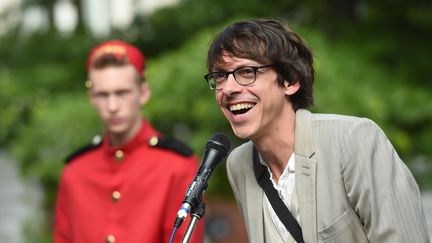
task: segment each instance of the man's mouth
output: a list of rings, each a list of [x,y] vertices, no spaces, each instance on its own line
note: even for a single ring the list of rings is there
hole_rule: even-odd
[[[113,125],[121,123],[122,120],[119,118],[109,118],[108,120],[110,124],[114,124]]]
[[[253,103],[239,103],[237,104],[231,105],[229,106],[229,110],[235,115],[243,114],[247,112],[256,105]]]

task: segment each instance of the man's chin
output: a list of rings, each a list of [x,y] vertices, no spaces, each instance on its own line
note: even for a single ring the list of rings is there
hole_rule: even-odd
[[[124,125],[120,124],[109,124],[106,128],[107,132],[114,135],[120,135],[125,133],[126,131],[126,129]]]
[[[250,135],[250,131],[246,131],[248,130],[243,127],[240,127],[232,125],[231,125],[233,132],[238,138],[243,139],[249,139]]]

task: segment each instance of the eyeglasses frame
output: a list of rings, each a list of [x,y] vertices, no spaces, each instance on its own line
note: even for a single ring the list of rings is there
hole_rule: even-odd
[[[214,72],[211,72],[205,75],[204,74],[204,78],[207,82],[211,90],[218,90],[221,88],[212,87],[209,81],[209,76],[210,76],[216,73],[224,73],[225,75],[225,80],[227,80],[230,74],[232,74],[234,78],[234,79],[239,85],[243,86],[247,86],[253,84],[256,80],[256,75],[258,70],[260,69],[270,67],[275,65],[273,64],[267,64],[269,65],[257,66],[242,66],[235,69],[231,71],[227,72],[218,71]],[[245,68],[252,68],[252,69],[254,73],[254,80],[251,82],[246,84],[240,83],[237,79],[235,74],[233,74],[239,70],[243,69]]]

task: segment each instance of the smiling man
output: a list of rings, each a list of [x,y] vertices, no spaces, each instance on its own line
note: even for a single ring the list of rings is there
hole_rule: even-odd
[[[54,243],[93,243],[102,242],[110,243],[119,242],[142,243],[169,242],[177,211],[181,204],[187,187],[197,171],[198,163],[190,148],[176,140],[165,137],[153,127],[141,114],[140,108],[148,102],[151,92],[148,84],[145,79],[145,61],[143,53],[136,47],[122,41],[114,40],[99,44],[90,51],[87,66],[89,80],[86,84],[90,101],[99,115],[105,127],[105,135],[101,138],[97,136],[93,143],[80,149],[68,158],[60,179],[55,212]],[[195,243],[203,242],[203,221],[198,224],[191,241]],[[173,242],[180,242],[187,227],[181,228]]]
[[[218,34],[210,46],[207,61],[209,73],[204,77],[213,91],[220,109],[230,123],[233,131],[240,138],[250,140],[232,151],[227,160],[227,172],[230,183],[246,224],[250,242],[354,242],[358,243],[369,242],[391,243],[398,242],[429,242],[429,238],[418,187],[412,175],[380,128],[369,119],[330,114],[314,114],[306,110],[313,105],[312,89],[314,80],[313,57],[311,51],[296,33],[290,30],[284,22],[270,19],[259,19],[235,23]]]

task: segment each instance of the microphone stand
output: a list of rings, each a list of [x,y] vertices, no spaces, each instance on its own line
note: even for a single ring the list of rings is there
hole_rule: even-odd
[[[192,210],[191,215],[191,219],[189,223],[186,231],[181,242],[182,243],[188,243],[192,234],[193,231],[198,221],[198,220],[202,218],[205,212],[205,204],[201,201],[197,207]]]

